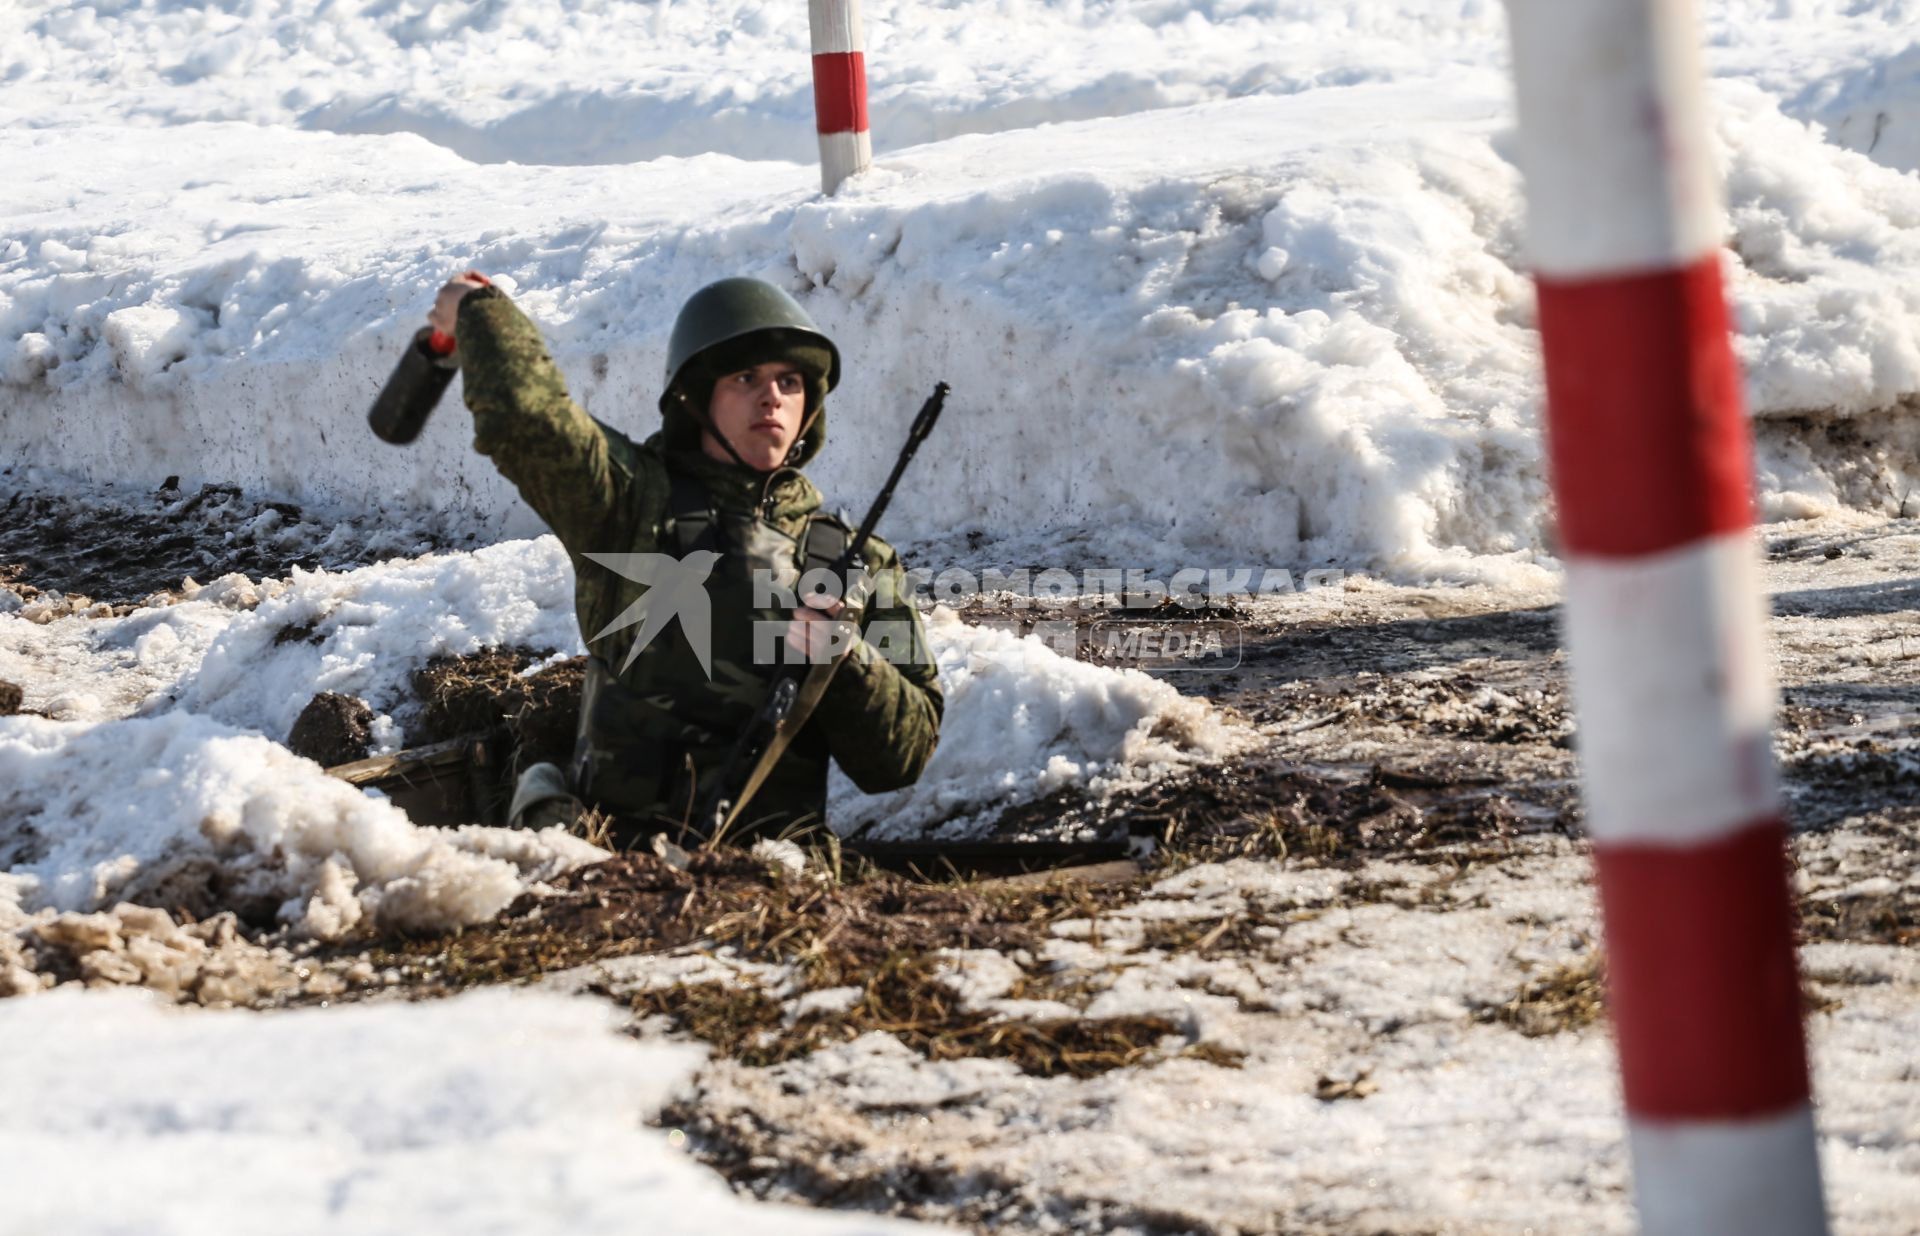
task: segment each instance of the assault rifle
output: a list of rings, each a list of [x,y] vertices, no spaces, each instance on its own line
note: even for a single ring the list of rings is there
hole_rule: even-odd
[[[766,697],[735,743],[694,826],[713,844],[719,844],[751,801],[823,695],[844,656],[836,656],[827,661],[797,666],[782,662],[776,669]],[[893,469],[852,539],[830,569],[842,583],[844,596],[846,582],[864,569],[864,550],[909,462],[929,434],[942,409],[950,387],[941,381],[918,413]]]

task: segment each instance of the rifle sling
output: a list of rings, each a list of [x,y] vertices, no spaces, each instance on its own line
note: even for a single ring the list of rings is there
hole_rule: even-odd
[[[839,666],[846,658],[842,656],[823,664],[810,665],[802,679],[792,707],[771,736],[731,805],[726,816],[715,829],[711,843],[717,845],[728,832],[738,816],[752,800],[779,760],[819,703]]]

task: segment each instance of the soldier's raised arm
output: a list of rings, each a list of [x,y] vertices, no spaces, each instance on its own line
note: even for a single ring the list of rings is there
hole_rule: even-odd
[[[462,276],[443,286],[428,320],[456,340],[466,402],[474,417],[475,449],[488,457],[570,550],[577,553],[625,543],[625,526],[636,514],[635,485],[645,483],[645,469],[630,441],[587,415],[572,399],[536,325],[497,289]]]

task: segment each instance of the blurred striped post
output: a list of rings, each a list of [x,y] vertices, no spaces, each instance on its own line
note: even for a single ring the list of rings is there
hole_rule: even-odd
[[[845,179],[868,169],[872,162],[867,105],[867,91],[860,0],[809,0],[816,122],[820,147],[823,191],[831,196]]]
[[[1770,747],[1774,694],[1765,646],[1763,595],[1751,525],[1751,449],[1722,283],[1720,186],[1710,147],[1694,0],[1509,0],[1529,229],[1547,374],[1549,451],[1566,569],[1566,620],[1588,824],[1594,846],[1641,1231],[1658,1236],[1816,1236],[1827,1231],[1811,1109],[1786,842]]]

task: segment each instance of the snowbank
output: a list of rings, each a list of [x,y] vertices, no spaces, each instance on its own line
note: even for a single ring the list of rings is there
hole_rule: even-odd
[[[361,697],[387,720],[379,736],[395,747],[401,738],[392,713],[403,723],[418,708],[409,688],[410,675],[434,658],[516,646],[571,655],[583,651],[573,613],[573,571],[557,540],[551,537],[503,543],[472,552],[444,553],[341,572],[295,570],[288,581],[262,581],[265,598],[251,611],[237,614],[172,691],[169,705],[285,739],[299,713],[316,692],[328,691]]]
[[[989,830],[1000,811],[1072,786],[1095,800],[1124,785],[1144,783],[1179,769],[1221,758],[1253,739],[1253,732],[1229,723],[1213,707],[1139,671],[1115,670],[1062,657],[1038,639],[963,623],[952,611],[939,606],[928,621],[928,636],[937,658],[946,705],[940,744],[918,783],[908,789],[875,796],[860,795],[836,768],[832,788],[833,825],[842,834],[862,829],[871,840],[958,840]]]
[[[1809,86],[1787,105],[1794,114],[1821,124],[1835,143],[1862,153],[1888,167],[1906,171],[1920,171],[1920,42],[1886,59],[1848,66]]]
[[[335,572],[295,570],[288,581],[225,577],[172,604],[142,607],[122,617],[64,616],[42,624],[0,613],[0,679],[14,674],[28,687],[27,705],[73,721],[192,714],[284,741],[300,709],[321,690],[359,696],[376,711],[373,729],[383,751],[399,747],[413,711],[409,677],[434,658],[507,645],[571,656],[582,650],[572,611],[572,571],[559,542],[549,536]],[[1210,707],[1151,677],[1066,659],[1038,641],[969,625],[948,609],[936,608],[927,626],[947,700],[941,748],[916,788],[870,799],[837,782],[836,810],[865,819],[885,815],[900,829],[950,817],[969,804],[1013,803],[1076,783],[1096,793],[1228,751],[1242,734]]]
[[[501,990],[431,1004],[368,1006],[278,1014],[179,1015],[144,994],[65,992],[30,1001],[0,1001],[0,1035],[10,1047],[0,1060],[0,1159],[8,1163],[9,1214],[20,1229],[86,1236],[134,1230],[156,1233],[253,1230],[387,1234],[564,1231],[586,1234],[633,1232],[638,1215],[654,1236],[702,1236],[714,1232],[861,1236],[931,1230],[893,1220],[751,1205],[677,1149],[672,1136],[642,1127],[699,1061],[693,1049],[637,1043],[616,1034],[604,1003]]]
[[[1911,0],[1787,0],[1718,0],[1707,5],[1709,67],[1719,75],[1752,81],[1778,100],[1790,116],[1822,125],[1830,141],[1897,170],[1920,171],[1920,5]]]
[[[365,135],[410,132],[479,163],[608,164],[719,152],[746,159],[810,163],[817,157],[805,13],[748,0],[716,0],[658,8],[598,0],[523,0],[502,8],[448,6],[417,0],[360,7],[317,0],[278,0],[237,9],[167,1],[73,9],[27,0],[19,29],[0,48],[0,75],[10,86],[2,117],[48,126],[114,113],[144,127],[231,120],[278,128]],[[1002,0],[986,15],[975,4],[875,0],[863,5],[875,143],[881,151],[961,135],[1129,113],[1237,95],[1294,93],[1317,86],[1425,75],[1438,63],[1495,56],[1505,36],[1501,8],[1488,0],[1376,0],[1348,7],[1303,0],[1219,0],[1174,6],[1131,0]]]
[[[397,808],[332,777],[276,744],[198,716],[176,714],[100,724],[54,722],[28,717],[0,719],[0,857],[22,909],[92,910],[123,900],[183,901],[211,884],[224,906],[277,905],[277,918],[306,935],[328,940],[345,936],[363,924],[402,930],[443,930],[489,920],[532,884],[605,853],[556,829],[538,835],[472,827],[449,831],[416,828]]]
[[[820,478],[837,500],[856,503],[876,486],[920,393],[942,376],[957,383],[952,409],[887,529],[908,543],[978,531],[992,544],[1129,565],[1328,562],[1410,578],[1510,578],[1543,559],[1546,490],[1537,438],[1540,391],[1516,177],[1506,155],[1509,104],[1499,6],[1472,0],[1356,6],[1225,0],[1189,11],[1142,3],[921,7],[870,12],[880,131],[890,98],[939,101],[872,174],[831,201],[817,198],[809,166],[764,160],[785,126],[805,130],[799,30],[754,7],[529,6],[523,13],[396,4],[362,12],[290,1],[237,12],[169,4],[34,14],[11,56],[10,98],[26,122],[0,132],[14,178],[0,194],[0,372],[11,408],[0,447],[28,468],[134,481],[229,479],[301,500],[332,499],[496,536],[533,531],[531,514],[468,446],[465,412],[451,405],[409,451],[378,445],[359,417],[439,279],[468,264],[498,273],[544,326],[581,402],[624,430],[648,432],[667,325],[688,292],[720,274],[751,273],[786,283],[842,342],[849,364]],[[1906,96],[1909,2],[1821,3],[1716,8],[1710,28],[1732,198],[1729,261],[1756,416],[1858,416],[1920,397],[1920,182],[1834,144],[1792,115],[1837,124],[1820,83],[1872,70],[1876,84],[1828,91],[1863,108]],[[1884,505],[1912,464],[1897,456],[1876,488],[1844,484],[1845,459],[1793,459],[1790,442],[1761,474],[1773,511]],[[426,67],[458,55],[485,96]],[[262,134],[285,161],[261,164]]]
[[[265,904],[304,935],[336,939],[360,927],[440,929],[489,920],[529,886],[602,852],[553,831],[534,836],[497,829],[419,830],[392,804],[369,797],[281,747],[299,710],[320,690],[361,696],[377,711],[372,730],[387,749],[399,745],[412,709],[408,678],[434,657],[508,645],[571,655],[581,647],[572,612],[572,571],[556,540],[548,537],[334,572],[296,570],[289,581],[226,577],[174,603],[141,607],[122,617],[63,616],[43,623],[0,613],[0,678],[15,673],[28,688],[28,705],[67,719],[0,718],[0,867],[25,880],[23,908],[87,911],[217,883],[223,907]],[[1062,658],[1038,640],[971,626],[942,608],[928,625],[947,700],[942,744],[920,783],[907,790],[868,798],[836,776],[832,812],[841,830],[880,820],[875,836],[916,836],[944,821],[942,835],[963,835],[1008,807],[1069,786],[1096,797],[1227,753],[1251,734],[1157,679]]]
[[[548,538],[389,561],[343,571],[293,569],[288,579],[252,579],[236,573],[165,596],[117,617],[72,613],[57,594],[42,594],[14,615],[0,613],[0,677],[24,684],[27,706],[62,720],[97,720],[188,711],[285,741],[301,709],[320,691],[359,696],[375,709],[374,733],[381,752],[404,746],[406,724],[418,710],[408,679],[431,660],[499,647],[525,647],[569,655],[582,651],[572,608],[573,570],[556,540]]]
[[[1749,394],[1756,414],[1763,417],[1819,411],[1846,417],[1920,397],[1920,176],[1889,174],[1859,155],[1821,144],[1814,133],[1777,113],[1755,87],[1730,84],[1722,89],[1722,140],[1730,150],[1728,184],[1738,351],[1747,370]]]

